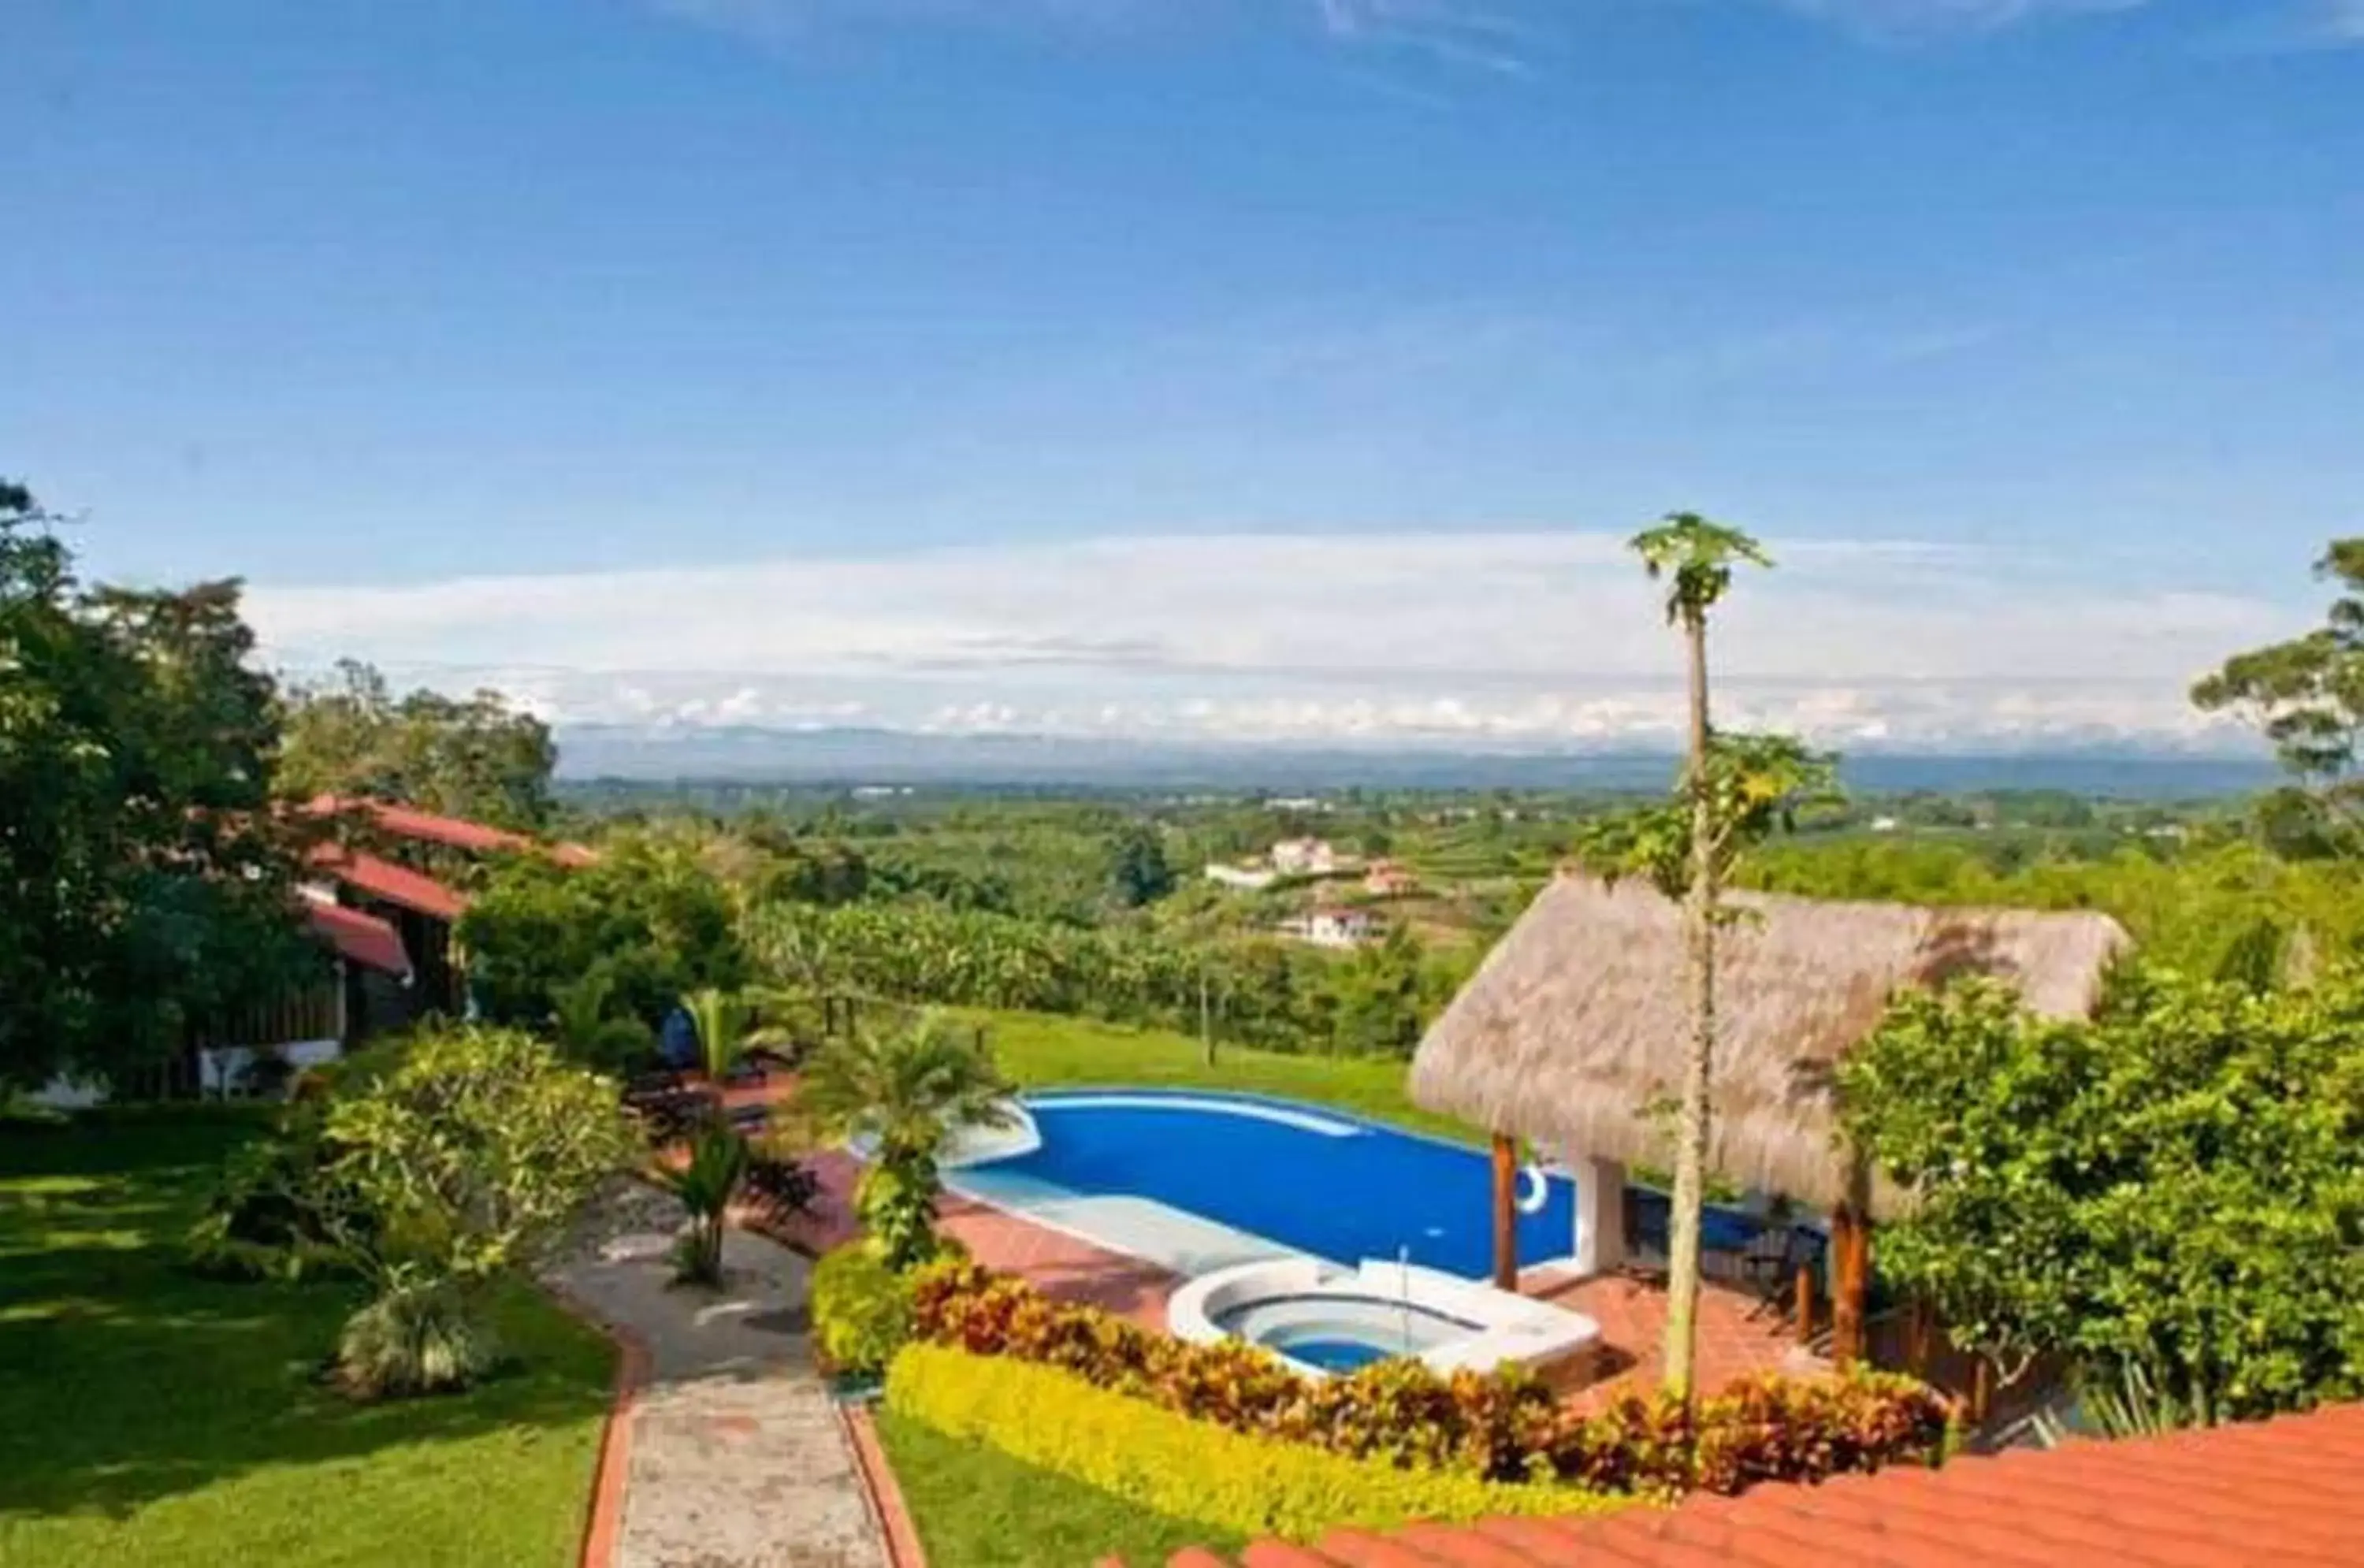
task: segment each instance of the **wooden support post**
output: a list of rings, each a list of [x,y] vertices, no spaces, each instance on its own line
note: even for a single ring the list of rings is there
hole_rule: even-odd
[[[1854,1366],[1862,1357],[1864,1347],[1863,1325],[1868,1282],[1869,1219],[1850,1205],[1843,1205],[1834,1213],[1830,1239],[1833,1275],[1832,1358],[1842,1370]]]
[[[1913,1375],[1926,1381],[1929,1375],[1934,1352],[1935,1330],[1935,1314],[1933,1306],[1926,1297],[1916,1296],[1912,1303],[1908,1320],[1907,1365]]]
[[[1491,1141],[1494,1284],[1504,1291],[1516,1291],[1519,1273],[1516,1224],[1516,1145],[1508,1135],[1496,1134]]]
[[[1982,1424],[1991,1412],[1993,1390],[1993,1365],[1983,1353],[1974,1357],[1969,1401],[1969,1415],[1973,1424]]]
[[[1801,1264],[1796,1272],[1794,1282],[1794,1313],[1796,1336],[1801,1346],[1810,1346],[1812,1339],[1815,1299],[1813,1271],[1810,1264]]]

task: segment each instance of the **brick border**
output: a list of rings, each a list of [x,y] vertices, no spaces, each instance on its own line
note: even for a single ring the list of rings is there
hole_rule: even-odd
[[[841,1424],[852,1445],[865,1496],[879,1524],[890,1568],[928,1568],[928,1562],[920,1538],[878,1437],[869,1411],[864,1406],[840,1405]]]
[[[633,1330],[607,1321],[556,1285],[542,1281],[541,1289],[561,1308],[608,1340],[616,1351],[615,1379],[587,1501],[578,1560],[579,1568],[613,1568],[620,1540],[633,1422],[641,1395],[652,1377],[652,1356],[645,1341]]]

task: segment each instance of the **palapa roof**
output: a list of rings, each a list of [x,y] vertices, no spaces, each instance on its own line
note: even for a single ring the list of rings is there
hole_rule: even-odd
[[[1979,973],[2013,983],[2030,1009],[2052,1017],[2084,1016],[2098,1003],[2108,965],[2130,940],[2113,918],[2092,912],[2037,912],[1830,901],[1736,892],[1727,901],[1744,913],[1719,933],[1718,1033],[1709,1165],[1733,1181],[1826,1207],[1846,1199],[1848,1165],[1835,1148],[1831,1066],[1877,1025],[1897,990]],[[1563,873],[1546,887],[1425,1035],[1411,1069],[1411,1097],[1423,1108],[1532,1140],[1550,1151],[1664,1167],[1671,1160],[1671,1124],[1654,1109],[1678,1093],[1689,1028],[1682,909],[1645,882]],[[1875,1182],[1870,1195],[1875,1213],[1894,1212],[1900,1195]]]

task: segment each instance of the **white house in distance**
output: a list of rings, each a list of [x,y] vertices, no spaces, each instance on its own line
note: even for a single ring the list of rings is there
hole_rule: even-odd
[[[1345,865],[1328,840],[1307,838],[1281,840],[1273,844],[1268,856],[1269,862],[1276,872],[1288,875],[1330,875],[1342,869]]]
[[[1408,868],[1392,860],[1379,860],[1370,864],[1364,877],[1365,891],[1373,897],[1402,897],[1417,892],[1419,888],[1418,879]]]
[[[1283,934],[1319,947],[1354,948],[1377,936],[1380,922],[1369,908],[1324,905],[1282,921],[1279,929]]]
[[[1203,869],[1205,878],[1225,886],[1244,891],[1257,891],[1269,886],[1277,880],[1278,873],[1266,866],[1217,862],[1210,862]]]

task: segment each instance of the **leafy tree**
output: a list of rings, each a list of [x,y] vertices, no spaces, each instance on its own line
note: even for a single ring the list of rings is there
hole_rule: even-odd
[[[2067,1358],[2083,1386],[2123,1407],[2123,1391],[2148,1391],[2143,1402],[2204,1424],[2364,1394],[2364,975],[2342,970],[2307,989],[2264,994],[2146,968],[2126,974],[2091,1023],[2036,1020],[1994,982],[1965,982],[1938,995],[1911,993],[1840,1066],[1841,1113],[1848,1138],[1915,1194],[1916,1205],[1885,1234],[1882,1273],[1933,1301],[1955,1338],[1995,1358],[2010,1376],[2045,1358]]]
[[[2191,700],[2205,711],[2236,710],[2258,728],[2297,784],[2297,791],[2269,800],[2270,828],[2283,842],[2354,852],[2358,847],[2359,806],[2364,806],[2364,778],[2359,778],[2359,747],[2364,745],[2364,537],[2335,539],[2314,567],[2316,577],[2336,583],[2342,591],[2330,606],[2324,626],[2295,639],[2235,655],[2192,687]],[[2322,823],[2313,835],[2299,831],[2291,813],[2311,807]]]
[[[1420,946],[1402,927],[1393,927],[1382,940],[1362,948],[1339,967],[1335,978],[1335,1009],[1333,1018],[1334,1048],[1343,1053],[1409,1056],[1420,1040],[1426,1016]]]
[[[217,581],[173,593],[81,587],[48,516],[22,485],[0,483],[0,1086],[36,1086],[61,1069],[108,1078],[173,1060],[195,1028],[319,972],[320,959],[301,938],[293,895],[305,848],[301,834],[266,810],[270,762],[277,743],[272,683],[250,666],[253,637],[239,615],[239,584]]]
[[[382,673],[366,663],[344,660],[331,683],[294,688],[287,701],[280,782],[284,793],[300,797],[322,794],[378,797],[526,832],[546,828],[552,814],[551,781],[557,751],[547,726],[496,692],[481,691],[460,700],[423,688],[396,697]]]
[[[1110,840],[1110,885],[1117,901],[1125,907],[1141,907],[1172,894],[1176,879],[1166,859],[1160,835],[1153,824],[1128,823]]]
[[[345,1218],[335,1222],[375,1296],[349,1323],[340,1351],[347,1385],[364,1394],[416,1393],[465,1384],[491,1362],[490,1336],[485,1318],[486,1287],[530,1268],[602,1181],[625,1168],[640,1144],[611,1081],[561,1062],[547,1047],[520,1031],[474,1028],[427,1033],[409,1042],[395,1066],[331,1103],[325,1135],[337,1153],[323,1170],[328,1203],[344,1206]]]
[[[948,1136],[962,1126],[998,1125],[1008,1118],[1002,1104],[1012,1092],[981,1041],[951,1018],[931,1011],[908,1029],[889,1031],[860,1030],[827,1040],[805,1064],[790,1114],[803,1122],[807,1139],[852,1138],[871,1143],[871,1159],[855,1193],[855,1207],[868,1232],[869,1244],[898,1273],[931,1259],[939,1249],[933,1229],[934,1204],[942,1189],[936,1161]]]
[[[471,989],[484,1016],[495,1022],[544,1029],[555,1023],[563,993],[596,970],[606,977],[602,1013],[656,1028],[681,995],[710,985],[733,990],[748,978],[730,897],[689,849],[659,840],[624,836],[610,842],[597,864],[570,870],[534,857],[518,857],[495,868],[458,929],[469,955]]]

